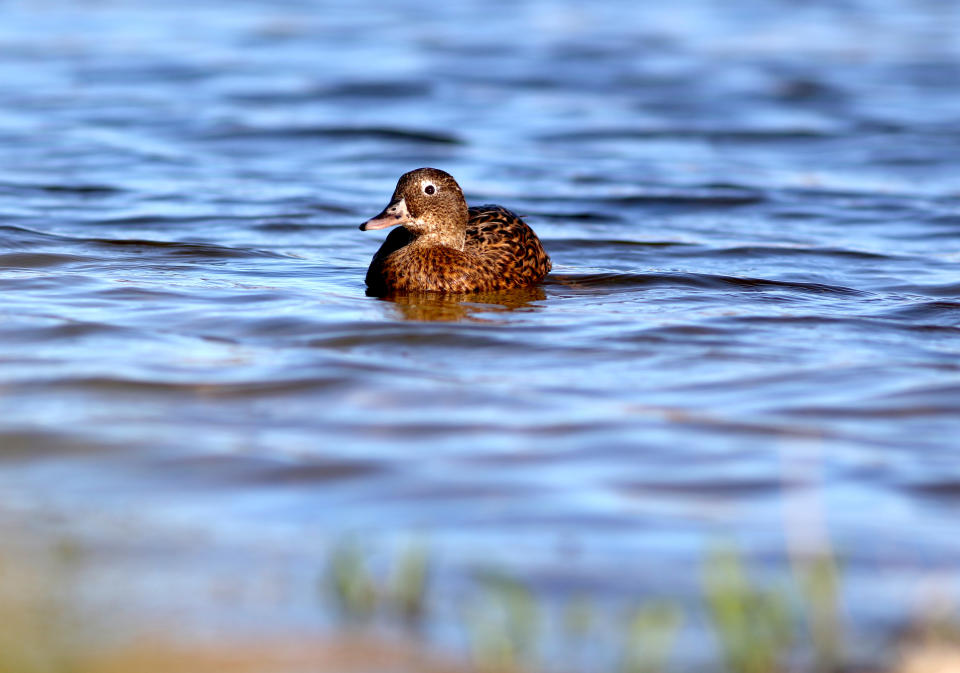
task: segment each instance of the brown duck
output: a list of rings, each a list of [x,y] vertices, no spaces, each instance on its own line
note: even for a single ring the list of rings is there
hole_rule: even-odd
[[[500,206],[486,205],[468,208],[459,184],[448,173],[434,168],[421,168],[402,175],[389,204],[380,214],[360,225],[363,231],[403,225],[391,233],[374,256],[366,275],[366,283],[371,294],[384,295],[396,292],[431,291],[457,293],[488,292],[528,286],[540,282],[551,269],[552,264],[535,233],[518,215]]]

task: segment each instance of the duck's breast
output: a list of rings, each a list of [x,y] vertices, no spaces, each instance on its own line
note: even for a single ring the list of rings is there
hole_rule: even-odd
[[[414,240],[412,235],[405,227],[396,227],[391,231],[372,259],[365,277],[366,284],[374,294],[382,294],[388,289],[385,284],[384,273],[384,267],[388,258]]]
[[[408,245],[389,255],[383,262],[380,274],[384,287],[390,291],[415,292],[427,291],[466,293],[497,287],[498,281],[495,271],[472,251],[462,251],[444,246],[422,246]]]

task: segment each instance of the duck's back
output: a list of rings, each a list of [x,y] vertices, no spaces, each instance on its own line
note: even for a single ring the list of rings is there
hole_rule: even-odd
[[[501,279],[500,287],[520,287],[540,282],[552,268],[552,264],[535,232],[516,214],[501,206],[488,204],[469,208],[469,220],[467,226],[465,247],[476,251]]]

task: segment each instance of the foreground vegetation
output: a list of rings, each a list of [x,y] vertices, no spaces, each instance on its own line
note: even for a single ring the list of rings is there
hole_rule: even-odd
[[[666,599],[643,601],[613,609],[586,595],[549,603],[506,575],[485,571],[474,577],[457,617],[468,648],[461,660],[430,653],[424,634],[435,618],[430,609],[445,600],[432,589],[428,548],[414,545],[396,556],[391,566],[376,573],[363,546],[348,542],[333,549],[318,584],[319,596],[338,616],[341,627],[332,634],[298,634],[284,639],[189,641],[173,627],[165,635],[128,642],[110,637],[110,616],[82,616],[75,603],[74,548],[64,544],[35,563],[0,558],[0,673],[66,673],[254,671],[389,671],[509,673],[527,671],[646,673],[684,669],[685,628],[691,620],[706,621],[716,641],[717,661],[711,668],[736,673],[887,671],[898,673],[960,673],[960,638],[952,620],[940,616],[914,623],[908,636],[890,648],[889,662],[878,668],[856,667],[845,650],[847,643],[839,607],[839,572],[833,559],[825,555],[796,561],[789,577],[760,578],[732,548],[716,548],[703,562],[703,609],[694,612]]]

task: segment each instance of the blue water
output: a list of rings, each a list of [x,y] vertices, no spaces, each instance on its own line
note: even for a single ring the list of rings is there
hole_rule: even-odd
[[[310,592],[327,541],[356,533],[376,546],[411,537],[428,540],[449,583],[483,562],[505,569],[548,597],[586,591],[602,597],[697,597],[703,551],[719,539],[734,539],[750,559],[780,568],[789,550],[830,548],[844,560],[845,612],[855,632],[906,620],[934,578],[956,593],[960,477],[960,5],[930,0],[687,3],[650,6],[633,2],[316,3],[191,1],[21,3],[0,7],[0,519],[81,541],[96,552],[88,570],[96,602],[121,601],[131,613],[177,615],[204,627],[325,622]],[[362,276],[384,232],[360,233],[356,226],[385,206],[400,173],[432,165],[454,174],[471,203],[497,202],[527,216],[554,261],[554,271],[538,289],[463,300],[365,297]],[[264,572],[289,577],[281,599],[264,603],[247,583]],[[216,592],[228,577],[240,590]]]

